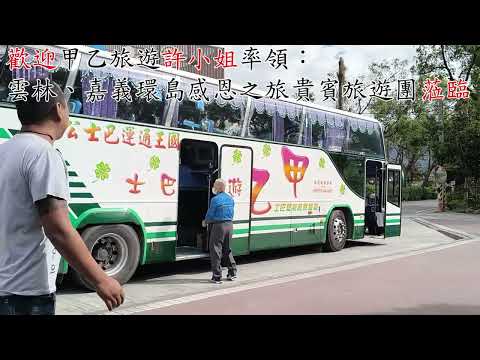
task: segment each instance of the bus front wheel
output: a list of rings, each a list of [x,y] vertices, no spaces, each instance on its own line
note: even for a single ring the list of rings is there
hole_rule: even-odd
[[[335,210],[331,215],[328,224],[326,242],[324,245],[324,250],[331,252],[339,251],[343,249],[346,243],[348,231],[347,224],[343,211],[339,210]]]
[[[95,260],[109,276],[115,279],[121,284],[128,282],[135,272],[139,263],[140,253],[140,244],[138,236],[134,229],[128,225],[120,224],[114,225],[105,225],[93,226],[86,229],[81,234],[84,241],[92,256]],[[75,271],[74,278],[78,284],[91,290],[95,290],[82,275]]]

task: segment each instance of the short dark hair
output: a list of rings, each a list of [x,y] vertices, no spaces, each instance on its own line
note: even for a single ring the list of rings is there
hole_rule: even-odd
[[[28,81],[29,83],[26,87],[25,91],[28,93],[27,97],[27,101],[20,101],[16,102],[17,114],[22,125],[27,125],[40,124],[49,118],[57,103],[61,103],[66,106],[66,99],[62,90],[58,84],[52,81],[49,82],[53,85],[52,91],[57,95],[55,96],[50,96],[47,102],[44,97],[39,101],[33,96],[35,89],[33,88],[37,83],[37,79],[32,80]],[[43,85],[45,80],[40,79]]]

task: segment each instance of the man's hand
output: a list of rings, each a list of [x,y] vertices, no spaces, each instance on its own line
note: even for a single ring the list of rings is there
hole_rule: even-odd
[[[88,282],[94,286],[98,294],[102,299],[110,311],[123,303],[125,297],[123,289],[116,280],[107,276],[100,266],[96,263],[87,247],[78,232],[73,228],[69,219],[67,204],[65,200],[51,197],[36,202],[36,204],[42,225],[47,236],[54,246],[73,268],[84,276]]]
[[[204,219],[202,222],[202,227],[206,227],[206,222]]]
[[[115,308],[119,307],[124,301],[125,296],[124,291],[118,281],[110,277],[108,277],[96,286],[96,291],[100,298],[104,301],[107,306],[108,310],[111,311]]]

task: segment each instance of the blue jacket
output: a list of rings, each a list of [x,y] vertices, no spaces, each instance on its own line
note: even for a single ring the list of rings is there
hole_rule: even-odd
[[[210,206],[205,217],[206,222],[209,223],[223,221],[232,221],[234,214],[234,201],[230,195],[224,192],[221,192],[212,198],[211,201]]]

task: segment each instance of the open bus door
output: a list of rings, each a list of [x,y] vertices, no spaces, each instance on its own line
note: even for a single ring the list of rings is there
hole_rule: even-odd
[[[384,161],[373,159],[366,159],[365,166],[365,178],[366,182],[365,187],[365,225],[367,234],[373,236],[380,236],[384,234],[385,211],[385,175],[386,169]]]
[[[231,247],[233,254],[245,254],[249,252],[250,246],[250,220],[251,198],[252,169],[253,163],[253,154],[252,149],[248,147],[228,145],[222,145],[220,152],[220,177],[226,181],[226,192],[230,194],[233,198],[235,203],[234,210],[234,231]]]
[[[385,229],[385,238],[389,237],[400,236],[401,232],[401,218],[402,180],[402,170],[400,165],[391,165],[387,165],[386,188],[386,204]]]

